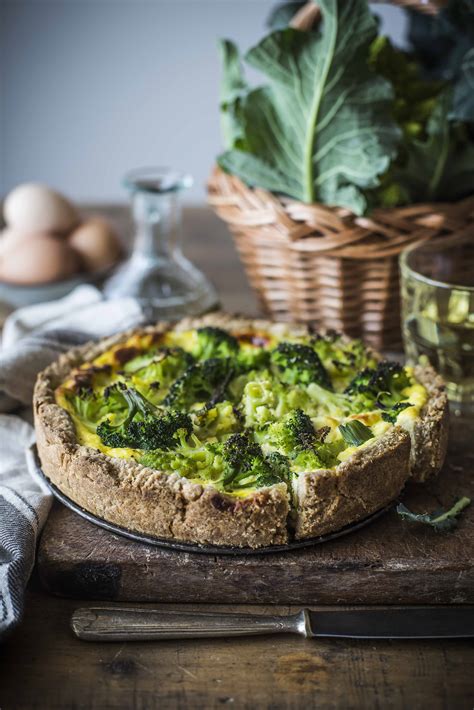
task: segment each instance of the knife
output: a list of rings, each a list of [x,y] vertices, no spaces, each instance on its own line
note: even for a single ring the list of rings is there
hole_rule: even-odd
[[[311,610],[304,609],[294,615],[276,616],[234,613],[166,611],[138,608],[96,607],[77,609],[72,616],[71,623],[73,631],[80,639],[90,641],[105,641],[158,640],[239,636],[288,633],[301,635],[307,638],[330,637],[373,639],[458,638],[474,637],[474,606],[431,607],[391,607]]]

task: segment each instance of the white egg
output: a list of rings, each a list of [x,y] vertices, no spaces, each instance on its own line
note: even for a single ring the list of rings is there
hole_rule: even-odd
[[[8,194],[5,200],[3,210],[4,220],[8,226],[25,232],[50,232],[61,234],[69,232],[78,222],[78,216],[74,207],[67,199],[57,192],[41,184],[25,183],[17,187]]]
[[[21,285],[32,285],[46,283],[65,279],[80,270],[81,264],[80,259],[65,241],[45,234],[37,234],[34,239],[20,239],[3,252],[0,256],[0,279],[6,282]]]
[[[118,239],[115,233],[111,227],[105,220],[98,218],[93,218],[86,221],[74,230],[70,236],[68,241],[71,246],[80,256],[87,270],[91,272],[102,270],[112,266],[117,260],[121,252],[121,247]]]

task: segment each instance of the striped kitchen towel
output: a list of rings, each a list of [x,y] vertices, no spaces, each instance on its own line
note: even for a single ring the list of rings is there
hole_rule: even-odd
[[[42,482],[33,478],[30,472],[34,467],[28,467],[29,448],[35,439],[31,424],[31,400],[37,373],[71,347],[142,324],[145,319],[140,305],[132,299],[105,301],[99,291],[91,286],[80,286],[64,299],[22,308],[12,314],[5,322],[0,353],[0,412],[0,473],[0,638],[18,623],[23,613],[25,589],[34,564],[37,539],[51,506],[51,495]]]
[[[51,503],[51,494],[30,476],[25,452],[34,440],[34,431],[30,424],[16,416],[1,414],[0,419],[0,620],[0,637],[8,629],[14,626],[21,617],[23,609],[24,591],[34,564],[37,537],[47,517]]]

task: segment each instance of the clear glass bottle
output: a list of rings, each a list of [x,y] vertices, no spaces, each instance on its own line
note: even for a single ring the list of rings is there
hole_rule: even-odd
[[[132,297],[139,300],[148,320],[177,320],[187,315],[198,316],[218,306],[217,292],[207,279],[183,254],[181,248],[181,211],[180,194],[182,190],[191,186],[193,178],[166,168],[144,168],[126,174],[125,185],[132,195],[132,212],[135,225],[135,235],[132,253],[128,259],[104,285],[104,293],[107,298]]]

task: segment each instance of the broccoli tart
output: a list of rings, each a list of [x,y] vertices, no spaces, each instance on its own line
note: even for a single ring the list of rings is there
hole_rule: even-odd
[[[207,544],[257,548],[325,534],[363,518],[394,500],[410,477],[421,482],[438,471],[444,459],[447,440],[447,401],[442,381],[430,367],[408,368],[386,360],[360,342],[335,333],[314,334],[305,327],[212,314],[201,319],[187,319],[174,326],[162,323],[71,350],[38,375],[34,398],[37,445],[44,473],[65,494],[88,511],[112,523],[153,536]]]

